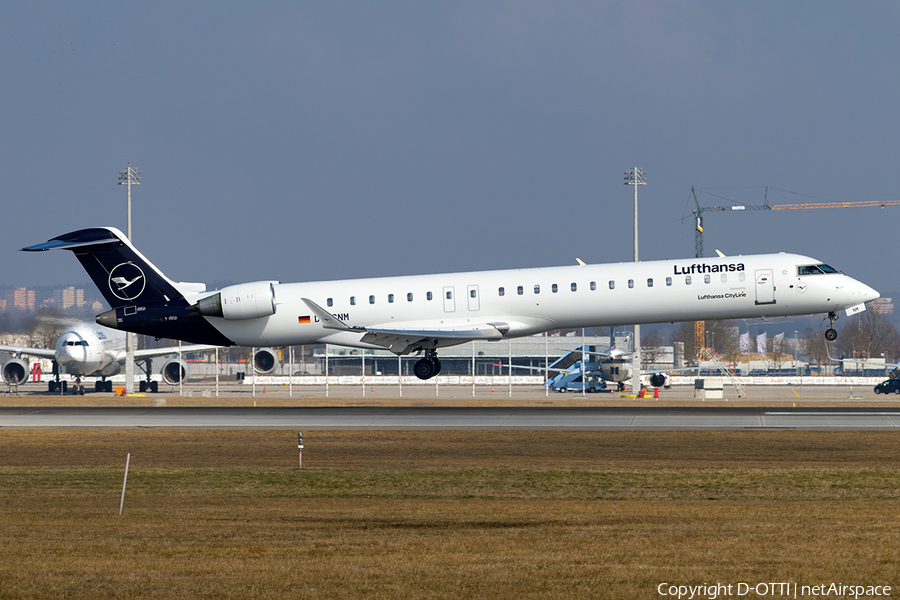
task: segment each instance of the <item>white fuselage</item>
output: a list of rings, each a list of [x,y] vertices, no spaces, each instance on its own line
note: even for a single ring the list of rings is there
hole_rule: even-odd
[[[95,376],[107,377],[117,373],[125,351],[125,334],[114,330],[84,324],[80,324],[64,331],[58,338],[55,348],[55,359],[65,372],[78,377]]]
[[[206,317],[211,324],[237,345],[291,345],[323,342],[362,348],[378,347],[363,342],[361,333],[325,328],[301,298],[309,298],[348,326],[396,330],[461,327],[499,323],[508,328],[503,337],[526,336],[556,329],[703,320],[770,317],[835,312],[878,298],[878,291],[839,272],[801,274],[801,267],[822,263],[809,257],[782,253],[774,254],[492,271],[283,284],[275,284],[276,313],[268,317],[240,320]],[[438,346],[462,343],[454,340],[441,340]]]

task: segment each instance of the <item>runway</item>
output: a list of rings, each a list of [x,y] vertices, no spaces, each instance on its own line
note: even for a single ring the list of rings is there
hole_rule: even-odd
[[[900,408],[842,407],[837,408],[727,407],[321,407],[314,408],[280,407],[0,407],[0,428],[104,429],[154,428],[207,429],[342,429],[379,430],[395,429],[444,430],[492,429],[497,430],[528,429],[585,430],[735,430],[800,429],[823,430],[879,430],[900,428]]]

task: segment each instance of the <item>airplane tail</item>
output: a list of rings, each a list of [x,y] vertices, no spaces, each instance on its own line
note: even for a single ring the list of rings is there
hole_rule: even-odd
[[[195,294],[205,291],[205,284],[176,283],[170,280],[135,248],[120,230],[110,227],[79,230],[62,235],[43,243],[22,249],[33,252],[59,249],[72,250],[112,309],[96,317],[97,323],[107,327],[162,338],[177,339],[193,343],[229,346],[234,344],[206,320],[192,303]],[[184,298],[187,293],[192,299]]]
[[[73,252],[94,282],[112,309],[139,304],[143,305],[161,302],[187,303],[181,291],[131,244],[123,233],[115,227],[84,229],[59,236],[44,243],[23,248],[24,251],[40,251],[56,249],[65,249]]]

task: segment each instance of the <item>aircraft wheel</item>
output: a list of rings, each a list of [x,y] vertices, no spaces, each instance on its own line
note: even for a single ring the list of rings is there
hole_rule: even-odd
[[[96,381],[95,382],[95,392],[102,392],[104,388],[104,382],[99,380],[98,380]]]
[[[140,381],[139,384],[139,392],[144,394],[147,390],[147,382],[145,381]]]
[[[49,381],[48,384],[48,392],[53,393],[57,391],[57,382],[53,381]]]
[[[85,392],[85,390],[84,385],[79,385],[77,391],[78,395],[84,396]]]
[[[426,358],[422,358],[414,364],[414,373],[420,380],[426,380],[431,378],[436,375],[439,368],[436,364]]]
[[[113,390],[113,385],[112,381],[106,381],[105,384],[105,391],[111,393]]]
[[[68,390],[67,387],[68,389],[67,381],[62,381],[61,384],[61,390],[63,394],[66,394]]]
[[[157,393],[158,391],[158,382],[152,380],[149,384],[150,392],[153,393]]]
[[[830,328],[826,330],[825,335],[825,339],[829,341],[834,341],[837,337],[838,336],[837,331],[832,328]]]

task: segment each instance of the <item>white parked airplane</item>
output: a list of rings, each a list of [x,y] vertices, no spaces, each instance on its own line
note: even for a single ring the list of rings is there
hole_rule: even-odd
[[[773,254],[409,276],[283,284],[273,281],[245,283],[210,292],[201,284],[174,283],[135,249],[122,233],[114,228],[91,228],[68,233],[22,250],[71,249],[113,309],[96,317],[98,323],[121,330],[203,344],[273,346],[325,343],[361,348],[386,348],[396,354],[425,353],[413,368],[418,378],[429,379],[440,371],[437,349],[474,340],[497,340],[559,329],[715,319],[753,318],[826,313],[832,325],[839,311],[860,312],[879,292],[812,258],[793,254]],[[825,336],[831,340],[838,334],[830,326]]]
[[[58,338],[54,349],[47,349],[0,345],[0,352],[8,352],[14,356],[2,365],[2,376],[5,383],[17,385],[24,383],[29,375],[29,365],[21,356],[31,356],[53,360],[67,373],[76,377],[71,393],[84,395],[84,387],[81,381],[83,377],[100,377],[95,384],[95,391],[112,392],[112,382],[105,379],[119,373],[125,361],[125,333],[85,323],[74,322]],[[158,349],[141,349],[134,352],[136,361],[141,361],[148,381],[141,381],[141,392],[148,388],[153,392],[157,391],[158,385],[156,381],[150,381],[150,359],[179,353],[177,346]],[[188,365],[177,357],[164,362],[161,371],[163,381],[171,385],[180,383],[188,374]],[[54,379],[47,382],[50,393],[58,391],[67,392],[67,382],[59,380],[59,370],[57,367]],[[182,346],[180,352],[187,352],[211,349],[211,345]]]

